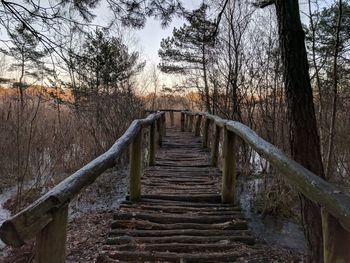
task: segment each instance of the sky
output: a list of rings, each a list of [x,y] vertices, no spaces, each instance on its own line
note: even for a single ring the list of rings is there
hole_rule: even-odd
[[[174,18],[172,22],[168,27],[164,28],[161,27],[160,22],[152,18],[148,18],[145,27],[139,30],[129,29],[124,30],[127,36],[126,39],[130,44],[131,50],[135,50],[140,52],[140,57],[146,61],[145,75],[149,74],[158,64],[160,60],[158,56],[158,51],[160,47],[160,43],[162,39],[172,35],[173,28],[182,26],[185,21],[180,18]],[[105,1],[101,1],[100,6],[94,11],[96,18],[94,22],[95,24],[106,25],[111,19],[111,14]],[[179,76],[175,77],[158,72],[160,78],[159,83],[163,83],[170,86],[179,82]],[[182,0],[186,9],[196,9],[204,0]],[[307,12],[307,0],[299,0],[301,11]],[[319,2],[326,2],[329,0],[319,0]]]
[[[162,28],[160,21],[153,18],[148,18],[145,27],[139,30],[133,29],[124,29],[123,31],[127,36],[127,40],[130,44],[131,48],[139,52],[140,52],[140,58],[146,62],[145,69],[141,78],[145,80],[150,78],[148,78],[156,68],[158,81],[158,86],[166,85],[171,86],[181,82],[181,77],[162,73],[155,67],[159,64],[160,60],[158,56],[158,51],[160,47],[160,43],[162,39],[172,35],[173,29],[175,27],[179,27],[183,25],[185,21],[184,19],[175,17],[167,28]],[[111,14],[106,3],[102,1],[100,6],[94,12],[96,16],[94,23],[102,25],[106,25],[111,18]],[[203,1],[201,0],[187,0],[183,2],[184,7],[188,9],[196,9]],[[146,91],[153,91],[154,88],[152,83],[147,83]]]

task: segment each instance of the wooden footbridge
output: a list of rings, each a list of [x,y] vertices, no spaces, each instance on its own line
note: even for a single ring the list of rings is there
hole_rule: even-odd
[[[235,201],[236,169],[236,146],[238,136],[277,168],[296,189],[321,206],[323,210],[336,218],[344,229],[350,230],[350,198],[344,193],[289,158],[276,148],[256,135],[252,130],[240,123],[223,119],[206,113],[194,113],[187,111],[161,110],[151,114],[147,118],[133,121],[128,129],[109,150],[73,174],[25,209],[3,223],[0,229],[0,237],[7,245],[19,247],[35,237],[35,261],[42,263],[65,263],[65,252],[69,202],[87,186],[106,170],[114,166],[118,157],[130,146],[129,194],[116,213],[103,251],[99,251],[98,262],[228,262],[253,260],[257,251],[253,249],[255,239],[248,229],[246,221]],[[174,112],[181,112],[181,129],[170,128],[166,129],[166,116],[170,117],[169,126],[174,127]],[[334,249],[327,249],[332,253],[325,253],[325,262],[335,262],[339,257]],[[327,240],[327,227],[325,227],[324,239],[326,245],[332,245],[333,240]],[[148,167],[142,169],[146,160]],[[222,170],[218,168],[221,163]]]

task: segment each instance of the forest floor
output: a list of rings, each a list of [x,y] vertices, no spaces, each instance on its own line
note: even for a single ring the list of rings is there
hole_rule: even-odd
[[[113,220],[113,215],[114,211],[125,198],[127,190],[127,172],[122,169],[112,169],[97,179],[93,186],[89,187],[71,203],[70,212],[70,217],[68,227],[67,250],[66,263],[83,263],[94,262],[105,243],[107,233]],[[242,259],[238,262],[305,262],[305,256],[303,252],[296,250],[285,248],[277,244],[272,245],[258,239],[256,245],[252,248],[259,251],[259,257],[248,260]],[[34,256],[33,244],[29,244],[18,249],[13,249],[6,247],[3,252],[6,256],[0,259],[0,263],[22,263],[33,262]]]

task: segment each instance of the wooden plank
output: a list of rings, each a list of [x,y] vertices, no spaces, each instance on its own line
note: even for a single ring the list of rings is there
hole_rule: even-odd
[[[17,247],[23,245],[25,241],[34,238],[37,233],[53,220],[51,215],[51,211],[65,205],[86,187],[91,184],[106,170],[114,166],[116,160],[130,144],[140,130],[142,126],[146,126],[160,118],[164,114],[163,112],[152,114],[145,119],[133,121],[127,130],[112,146],[109,150],[92,161],[64,180],[26,208],[4,222],[0,228],[0,237],[6,244]]]
[[[235,134],[231,132],[224,128],[224,157],[223,170],[222,189],[221,193],[222,197],[222,203],[234,203],[235,190],[236,182],[236,163]]]
[[[213,142],[211,146],[211,164],[213,167],[217,167],[218,163],[218,155],[219,147],[220,137],[220,133],[221,129],[219,125],[213,124],[214,131],[213,134]]]
[[[141,193],[141,168],[142,162],[141,164],[142,158],[142,130],[140,130],[134,139],[131,145],[130,156],[129,180],[129,188],[130,200],[133,201],[139,201]]]
[[[201,223],[159,223],[153,222],[146,220],[117,220],[111,224],[112,229],[120,228],[145,229],[164,230],[187,229],[191,229],[206,230],[210,229],[215,230],[247,230],[247,222],[244,220],[235,219],[227,222],[221,223],[207,223],[209,224]]]
[[[206,118],[204,119],[204,123],[203,138],[202,145],[204,148],[208,147],[209,134],[210,120],[211,119]]]
[[[35,263],[46,263],[48,262],[53,263],[65,263],[66,237],[67,233],[68,213],[68,205],[66,205],[53,212],[53,220],[47,225],[37,234],[35,246]]]
[[[126,251],[120,251],[116,252],[110,253],[100,255],[97,262],[102,263],[120,262],[120,260],[126,261],[139,262],[195,262],[232,262],[244,256],[244,253],[240,253],[236,251],[231,252],[209,253],[202,253],[198,254],[188,253],[157,252],[145,251],[132,252]],[[110,261],[110,259],[114,259],[117,261]]]
[[[199,115],[196,117],[195,132],[195,136],[199,137],[200,136],[200,132],[201,126],[202,117],[203,116]]]
[[[231,241],[235,241],[245,243],[251,245],[255,244],[255,240],[253,236],[242,234],[237,234],[239,235],[229,236],[181,236],[159,237],[140,237],[122,236],[110,238],[107,239],[107,244],[113,245],[115,244],[138,243],[168,243],[172,242],[181,243],[213,243],[226,241],[230,242]]]
[[[229,131],[233,132],[241,138],[263,157],[271,163],[288,181],[292,185],[298,189],[302,193],[311,200],[326,208],[334,217],[338,219],[343,227],[350,233],[350,196],[337,187],[329,183],[288,157],[280,150],[271,144],[261,138],[252,130],[248,127],[238,122],[230,121],[225,124]]]
[[[156,152],[155,139],[156,134],[155,127],[155,123],[153,123],[150,125],[149,140],[149,166],[154,166],[155,164],[155,156]]]

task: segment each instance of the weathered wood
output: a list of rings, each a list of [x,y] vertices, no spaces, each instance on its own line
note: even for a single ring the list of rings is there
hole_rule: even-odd
[[[217,167],[218,163],[218,154],[220,138],[220,130],[221,130],[220,126],[219,126],[214,123],[213,124],[213,129],[214,129],[212,142],[213,142],[211,146],[211,164],[213,167]]]
[[[151,206],[146,207],[142,206],[144,207],[123,207],[120,211],[124,213],[131,213],[133,212],[137,213],[141,211],[150,212],[154,212],[158,211],[162,213],[168,213],[181,215],[186,214],[190,214],[194,216],[230,216],[235,217],[237,214],[240,218],[242,216],[241,212],[236,210],[222,210],[218,211],[212,210],[189,210],[178,208],[157,207]]]
[[[140,181],[142,169],[141,167],[142,165],[142,130],[140,130],[134,139],[131,145],[130,154],[129,182],[129,186],[130,200],[134,202],[139,201],[141,193],[141,188]]]
[[[235,250],[241,248],[241,244],[232,242],[227,243],[203,243],[199,244],[187,243],[165,243],[145,244],[139,245],[141,244],[128,244],[116,245],[113,247],[117,251],[130,251],[134,250],[139,251],[164,251],[181,253],[186,252],[192,252],[197,250],[200,251],[210,252]]]
[[[194,117],[194,115],[190,115],[189,118],[189,131],[192,132],[193,132]]]
[[[199,254],[187,253],[158,252],[144,251],[133,252],[125,251],[117,251],[119,252],[107,253],[104,255],[100,255],[98,259],[98,263],[105,263],[120,262],[120,260],[126,260],[134,262],[149,262],[153,261],[158,262],[213,262],[232,262],[244,256],[244,252],[243,254],[236,251],[231,252],[209,253],[204,252]],[[117,261],[110,261],[110,259],[114,259]]]
[[[17,247],[23,245],[25,241],[34,238],[37,233],[53,220],[52,218],[51,211],[65,205],[70,200],[74,198],[82,189],[91,184],[105,171],[115,165],[115,161],[129,145],[139,132],[142,126],[146,126],[158,119],[165,113],[159,113],[149,115],[146,119],[133,121],[127,130],[113,145],[109,150],[92,161],[64,180],[48,192],[26,208],[4,222],[0,228],[0,237],[6,244]]]
[[[157,138],[158,138],[157,142],[158,146],[160,146],[161,148],[163,141],[163,133],[164,135],[163,128],[163,121],[162,123],[161,119],[158,119],[156,122],[157,132],[157,136],[158,134]]]
[[[188,111],[188,109],[159,109],[155,110],[146,110],[144,111],[148,113],[163,112],[179,112]]]
[[[228,208],[235,207],[231,204],[223,204],[203,202],[199,202],[181,201],[172,200],[160,199],[152,199],[142,198],[140,202],[138,202],[138,204],[143,205],[143,204],[152,205],[158,205],[160,204],[166,206],[176,206],[195,207],[210,207],[218,208],[226,207]],[[126,204],[133,204],[133,203],[127,200],[123,202]]]
[[[151,199],[160,199],[174,201],[179,201],[198,202],[209,202],[216,203],[221,200],[220,195],[216,194],[207,194],[203,193],[205,194],[196,195],[192,195],[190,194],[186,195],[182,195],[172,194],[174,195],[168,194],[160,195],[150,194],[146,194],[140,195],[142,199],[146,198]],[[128,201],[129,197],[129,196],[125,197]]]
[[[68,211],[68,204],[51,213],[52,214],[53,220],[47,225],[38,233],[36,237],[35,250],[35,263],[46,263],[48,262],[53,263],[64,263],[65,261],[66,237],[67,233]]]
[[[184,132],[185,130],[185,112],[181,112],[181,131]]]
[[[155,127],[155,123],[153,123],[150,125],[149,140],[149,166],[154,166],[155,164],[155,156],[156,152],[155,139],[156,134]]]
[[[195,136],[199,137],[200,136],[200,132],[201,126],[202,115],[198,115],[196,116],[195,131]]]
[[[141,128],[140,122],[136,119],[129,127],[122,137],[120,137],[112,147],[105,153],[95,159],[64,180],[28,207],[4,222],[0,229],[0,237],[6,244],[17,247],[23,245],[25,241],[33,238],[37,232],[44,228],[52,219],[50,212],[52,210],[63,205],[73,198],[85,187],[93,183],[100,174],[109,168],[113,167],[116,159],[131,142]]]
[[[236,211],[240,211],[242,210],[238,207],[234,206],[230,207],[222,207],[218,206],[210,207],[205,206],[205,207],[182,206],[180,205],[176,206],[172,205],[173,206],[154,204],[137,204],[131,203],[133,204],[122,204],[120,205],[120,209],[129,209],[133,208],[145,210],[162,211],[170,213],[185,213],[189,212],[194,213],[212,213],[223,212]]]
[[[162,113],[160,120],[162,124],[161,126],[162,138],[166,136],[166,117],[165,112],[163,115]]]
[[[237,149],[235,149],[235,145],[236,135],[232,132],[224,128],[224,143],[223,158],[224,156],[223,165],[223,171],[222,190],[221,195],[222,193],[222,203],[234,203],[234,199],[236,182],[236,153]]]
[[[181,243],[214,243],[222,241],[236,241],[252,245],[255,243],[254,237],[244,234],[236,234],[238,235],[224,236],[186,236],[182,236],[156,237],[138,237],[124,236],[109,238],[107,240],[107,244],[111,245],[116,244],[121,244],[137,242],[138,243],[168,243],[172,242]]]
[[[341,262],[347,262],[350,257],[350,248],[349,250],[350,238],[349,233],[340,225],[338,220],[331,215],[326,209],[322,208],[321,212],[322,214],[323,239],[324,263]]]
[[[217,230],[247,230],[247,222],[244,220],[235,219],[227,222],[221,223],[207,223],[209,224],[199,223],[157,223],[146,220],[117,220],[111,224],[112,229],[121,228],[127,228],[140,229],[140,230],[144,229],[167,230],[183,229],[187,229],[210,230],[208,229]]]
[[[142,237],[160,237],[183,236],[224,236],[222,237],[231,236],[238,236],[240,235],[247,236],[252,234],[249,230],[220,230],[214,229],[216,230],[206,229],[200,230],[192,229],[158,230],[150,229],[152,230],[146,230],[124,229],[116,229],[109,232],[109,237],[125,236]]]
[[[326,208],[334,217],[338,219],[343,227],[350,233],[350,199],[349,195],[345,193],[337,187],[329,183],[316,175],[293,160],[289,158],[280,150],[271,144],[261,138],[252,130],[246,126],[238,122],[230,121],[226,125],[228,130],[233,132],[236,134],[252,147],[258,153],[272,164],[293,186],[311,200]]]
[[[210,113],[204,113],[205,118],[207,118],[212,121],[221,128],[225,128],[224,127],[228,120],[223,119],[217,116],[209,114]]]
[[[174,127],[174,111],[170,111],[170,123],[171,127]]]
[[[209,134],[210,123],[210,119],[205,117],[204,125],[203,136],[202,146],[205,148],[209,147],[208,146]]]
[[[145,211],[137,213],[136,212],[132,214],[130,213],[120,211],[119,213],[115,214],[113,218],[116,220],[129,220],[133,219],[138,220],[138,219],[151,221],[157,223],[195,223],[199,224],[220,223],[226,222],[232,220],[232,218],[245,219],[241,213],[237,212],[234,217],[232,215],[216,216],[217,215],[211,216],[207,215],[203,216],[196,215],[198,216],[194,217],[191,215],[187,215],[185,214],[181,215],[169,213],[165,213],[157,214]]]
[[[187,114],[185,114],[185,131],[188,131],[189,129],[189,115]]]
[[[177,256],[184,249],[195,255],[201,255],[205,252],[209,255],[220,253],[228,249],[238,247],[249,250],[249,245],[254,244],[254,239],[247,230],[248,226],[240,209],[232,204],[222,204],[220,190],[222,175],[220,170],[210,165],[209,151],[202,149],[199,139],[189,132],[180,133],[170,129],[164,140],[163,147],[158,149],[157,166],[147,168],[142,177],[142,193],[140,201],[136,204],[125,200],[119,210],[114,216],[114,221],[104,250],[109,256],[117,252],[129,252],[138,255],[140,251],[151,251],[148,261],[153,262],[163,261],[155,256],[159,246],[161,252],[170,244],[178,244],[175,249]],[[172,257],[171,262],[178,262],[177,257]],[[136,256],[139,262],[147,261]],[[122,261],[134,261],[125,257]],[[195,114],[188,114],[188,120]],[[207,259],[200,262],[213,262]],[[219,257],[218,262],[224,262]],[[231,262],[232,258],[225,260]],[[195,258],[193,262],[198,262]],[[203,242],[204,246],[200,246]]]

